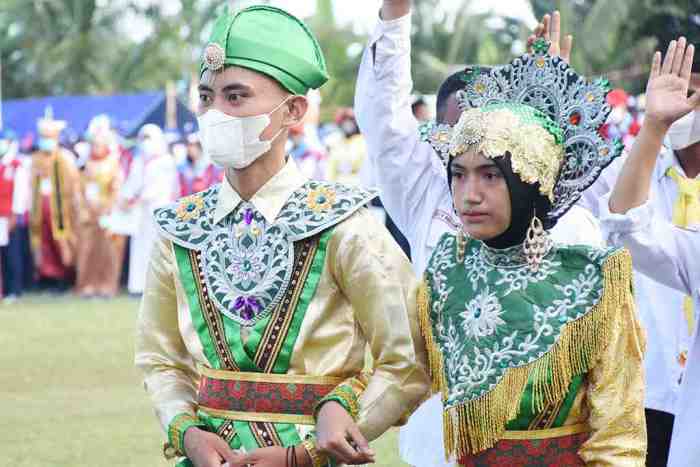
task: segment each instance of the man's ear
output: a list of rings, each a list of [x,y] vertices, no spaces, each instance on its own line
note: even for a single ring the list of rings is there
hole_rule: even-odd
[[[286,104],[287,109],[283,123],[284,126],[291,127],[296,125],[302,122],[308,110],[308,102],[306,96],[294,96],[288,100]]]

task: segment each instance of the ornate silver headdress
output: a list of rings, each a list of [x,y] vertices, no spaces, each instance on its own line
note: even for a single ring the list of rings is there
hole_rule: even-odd
[[[466,87],[456,93],[460,110],[505,103],[526,105],[542,112],[552,120],[562,131],[565,156],[553,193],[552,209],[547,215],[553,219],[559,218],[581,197],[581,193],[595,181],[606,166],[621,153],[623,145],[617,140],[608,141],[601,136],[599,131],[606,121],[611,109],[605,100],[610,89],[609,82],[601,78],[591,82],[579,75],[561,58],[548,55],[549,43],[540,38],[534,45],[532,54],[527,54],[515,59],[508,65],[493,68],[489,73],[481,73],[477,70],[465,77]],[[432,145],[445,165],[449,160],[448,149],[452,128],[448,125],[431,123],[421,128],[421,137]]]

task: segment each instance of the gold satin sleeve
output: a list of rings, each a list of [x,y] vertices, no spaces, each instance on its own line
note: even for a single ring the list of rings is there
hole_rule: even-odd
[[[412,412],[429,390],[429,381],[427,373],[427,357],[423,340],[418,327],[417,310],[417,295],[419,283],[412,270],[409,261],[385,228],[367,209],[363,209],[337,227],[328,244],[328,263],[330,272],[342,293],[351,305],[356,325],[369,346],[372,357],[371,375],[361,396],[358,426],[368,441],[377,438],[408,413]]]
[[[588,422],[591,428],[591,436],[578,453],[587,465],[592,467],[607,466],[621,467],[644,466],[646,453],[646,428],[644,408],[644,390],[643,357],[645,346],[644,332],[637,318],[632,294],[628,293],[627,303],[619,312],[608,348],[601,357],[599,364],[588,373],[585,400],[588,411]]]
[[[158,235],[152,249],[141,306],[138,314],[135,349],[135,363],[144,375],[144,386],[151,399],[163,429],[166,430],[171,420],[180,413],[195,414],[198,375],[194,361],[183,340],[178,323],[178,306],[176,294],[175,277],[177,272],[174,253],[170,242]]]

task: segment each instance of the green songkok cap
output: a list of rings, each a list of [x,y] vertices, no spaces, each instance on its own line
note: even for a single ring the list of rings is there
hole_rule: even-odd
[[[309,89],[316,89],[323,85],[328,79],[325,61],[320,46],[311,31],[301,20],[281,9],[268,6],[252,6],[232,14],[226,11],[216,20],[209,44],[205,49],[200,74],[209,69],[213,72],[221,71],[225,65],[233,65],[247,68],[267,75],[274,79],[290,92],[297,95],[305,95]]]

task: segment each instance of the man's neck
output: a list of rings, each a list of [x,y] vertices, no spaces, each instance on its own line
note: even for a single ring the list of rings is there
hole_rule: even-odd
[[[276,151],[273,146],[272,150],[258,159],[249,166],[240,170],[230,168],[226,170],[226,177],[230,185],[234,188],[241,198],[247,201],[251,199],[263,186],[283,168],[285,164],[284,149],[283,147]]]
[[[688,178],[696,178],[700,173],[700,143],[696,143],[686,148],[677,151],[676,153],[680,164]]]

